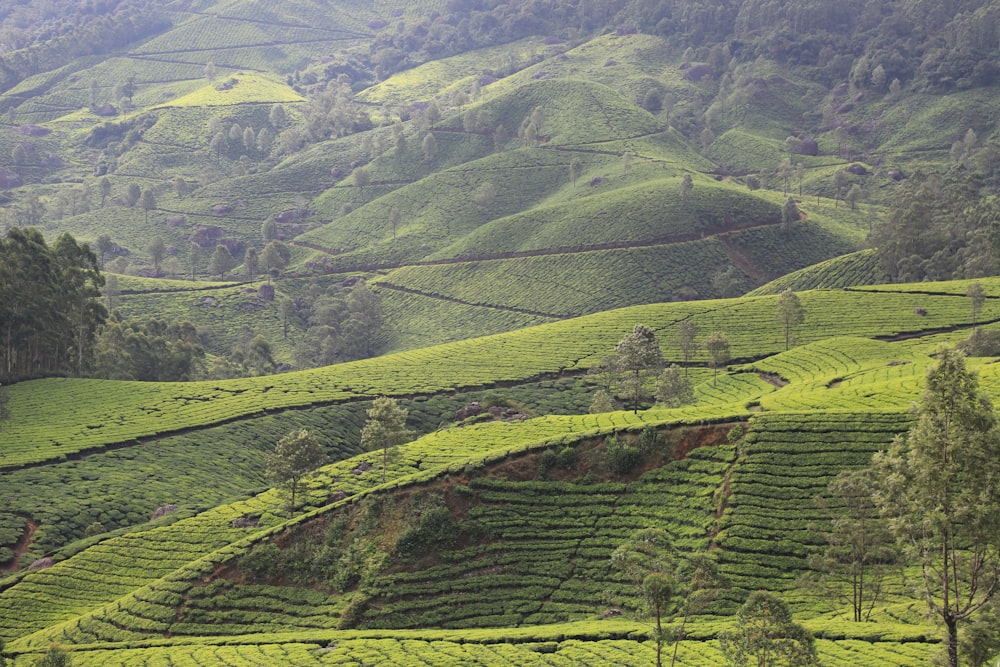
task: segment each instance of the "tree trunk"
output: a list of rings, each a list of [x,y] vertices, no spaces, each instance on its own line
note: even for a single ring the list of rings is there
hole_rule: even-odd
[[[958,654],[958,641],[957,620],[949,616],[944,619],[948,634],[947,645],[948,667],[959,667]]]

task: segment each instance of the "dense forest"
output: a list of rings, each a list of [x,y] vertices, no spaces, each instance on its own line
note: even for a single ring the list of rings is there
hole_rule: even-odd
[[[98,268],[96,256],[86,244],[80,245],[68,234],[61,235],[51,248],[38,230],[12,228],[0,242],[0,376],[4,381],[55,373],[73,373],[79,375],[89,361],[95,334],[108,314],[98,299],[104,280]]]

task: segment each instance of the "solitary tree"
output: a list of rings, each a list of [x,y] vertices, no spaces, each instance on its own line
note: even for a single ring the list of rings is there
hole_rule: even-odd
[[[157,236],[153,238],[148,247],[148,251],[154,268],[154,273],[157,278],[160,274],[160,267],[166,252],[166,244],[162,236]]]
[[[754,663],[759,667],[771,667],[784,666],[807,667],[819,665],[813,638],[810,632],[793,621],[787,604],[779,597],[766,591],[757,591],[750,594],[738,613],[735,627],[720,634],[719,641],[729,665],[733,667],[744,667]]]
[[[352,178],[354,186],[358,188],[360,198],[363,203],[364,201],[364,188],[370,184],[370,172],[364,167],[357,167],[352,173]]]
[[[877,453],[873,461],[877,481],[874,498],[881,513],[889,519],[890,528],[905,556],[920,568],[919,590],[932,612],[941,618],[947,630],[947,658],[949,667],[958,667],[958,627],[988,604],[1000,585],[1000,428],[988,398],[979,391],[976,375],[966,368],[964,356],[952,348],[942,349],[938,363],[928,370],[925,389],[915,410],[916,423],[907,434],[897,437],[888,451]]]
[[[236,266],[236,261],[227,247],[220,244],[216,248],[209,261],[208,273],[212,275],[219,275],[221,280],[225,278],[225,274]]]
[[[709,335],[703,342],[703,347],[708,353],[711,359],[711,364],[714,371],[713,378],[713,387],[716,383],[718,369],[727,364],[730,358],[730,341],[726,335],[717,331]]]
[[[680,182],[680,193],[682,201],[687,202],[691,191],[693,188],[693,181],[692,177],[689,173],[685,173]]]
[[[793,224],[800,220],[800,213],[797,207],[796,201],[793,197],[789,196],[783,205],[781,210],[782,228],[786,231],[790,230]]]
[[[870,491],[876,486],[873,469],[869,468],[843,471],[828,484],[826,494],[816,499],[816,504],[830,516],[829,528],[824,531],[827,546],[809,559],[810,570],[801,582],[808,589],[818,590],[824,597],[833,594],[850,604],[855,622],[868,621],[875,605],[883,595],[885,578],[897,562],[895,545],[884,519],[879,516]]]
[[[268,282],[270,282],[270,277],[273,270],[280,270],[289,264],[291,257],[291,252],[288,246],[282,242],[273,240],[266,245],[262,256],[265,268],[268,274]]]
[[[786,289],[778,296],[777,303],[777,315],[782,324],[784,330],[785,346],[786,352],[789,348],[793,335],[794,328],[800,325],[804,322],[806,312],[795,292],[790,289]]]
[[[154,195],[152,190],[143,190],[142,195],[139,199],[139,204],[146,215],[146,224],[149,224],[149,211],[156,211],[156,196]]]
[[[308,430],[291,431],[279,440],[273,453],[269,456],[267,464],[267,475],[276,486],[290,493],[289,517],[293,516],[296,503],[296,496],[302,479],[306,474],[320,466],[326,458],[321,447]]]
[[[646,325],[636,324],[631,333],[624,336],[615,348],[618,358],[618,366],[621,373],[621,383],[632,400],[633,411],[637,414],[639,403],[645,392],[646,379],[651,374],[657,374],[663,366],[664,362],[662,351],[654,332]]]
[[[70,667],[72,663],[67,652],[57,645],[52,645],[35,663],[36,667]]]
[[[191,280],[195,281],[201,262],[201,248],[197,243],[191,242],[189,246],[188,257],[189,265],[191,273]]]
[[[676,585],[672,575],[676,565],[676,554],[670,540],[669,534],[661,528],[647,528],[636,532],[613,552],[611,557],[612,565],[623,572],[636,585],[640,588],[647,610],[655,619],[656,663],[657,667],[661,667],[661,653],[664,636],[662,625],[662,618],[674,594]]]
[[[574,188],[576,187],[577,181],[582,174],[583,170],[583,165],[580,159],[575,157],[571,160],[569,168],[570,170],[570,175]]]
[[[126,189],[126,203],[129,208],[133,207],[138,203],[142,193],[142,191],[139,185],[135,183],[130,183]]]
[[[678,346],[681,350],[684,359],[685,369],[685,377],[688,373],[688,366],[691,360],[698,349],[697,337],[698,333],[698,325],[694,320],[688,319],[681,322],[678,327],[677,340]]]
[[[663,370],[658,379],[656,390],[656,402],[668,408],[675,408],[695,402],[695,397],[692,383],[686,374],[682,373],[680,368],[676,364],[672,364]]]
[[[361,433],[361,440],[362,446],[369,450],[382,449],[383,459],[382,481],[385,482],[390,450],[408,441],[412,436],[412,432],[406,428],[405,424],[409,410],[399,407],[395,399],[383,396],[375,399],[372,407],[367,411],[368,419]]]
[[[985,302],[986,298],[985,292],[980,282],[977,281],[970,284],[967,289],[966,294],[971,300],[972,320],[972,326],[976,328],[978,314]]]
[[[612,565],[623,572],[640,590],[646,610],[655,620],[656,664],[662,666],[662,644],[667,641],[675,644],[671,666],[676,662],[678,642],[684,638],[684,630],[688,616],[701,611],[727,583],[719,574],[715,562],[705,555],[683,556],[672,547],[669,534],[661,528],[646,528],[636,532],[612,553]],[[662,619],[670,612],[678,613],[683,617],[679,628],[669,631],[662,626]]]
[[[392,230],[393,239],[396,239],[398,227],[401,221],[401,211],[396,207],[391,207],[388,216],[390,226]]]
[[[257,273],[259,266],[259,252],[254,246],[246,250],[244,262],[247,269],[249,279],[252,284],[256,273]]]

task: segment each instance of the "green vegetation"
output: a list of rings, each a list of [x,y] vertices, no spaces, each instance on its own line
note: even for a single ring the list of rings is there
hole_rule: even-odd
[[[273,0],[79,3],[51,0],[0,11],[0,230],[0,642],[15,667],[64,659],[74,664],[624,664],[734,665],[791,650],[797,663],[924,665],[959,653],[973,665],[996,661],[996,604],[974,572],[941,582],[923,576],[942,553],[953,573],[996,548],[961,531],[940,533],[958,552],[909,538],[914,515],[894,512],[903,493],[933,496],[932,474],[959,462],[951,525],[994,537],[993,423],[985,399],[1000,397],[1000,283],[997,274],[997,14],[992,4],[853,0],[479,3],[434,1],[363,3]],[[957,378],[961,432],[940,440],[942,368]],[[669,552],[639,568],[615,568],[650,533]],[[917,581],[949,632],[946,642],[908,586]],[[928,464],[925,444],[962,455]],[[874,475],[868,466],[876,452],[893,474]],[[909,548],[886,546],[887,529]],[[978,586],[956,599],[958,581]]]

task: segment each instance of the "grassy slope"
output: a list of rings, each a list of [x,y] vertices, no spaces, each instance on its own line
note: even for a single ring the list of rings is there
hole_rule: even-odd
[[[444,431],[415,442],[391,468],[392,487],[463,470],[470,460],[501,461],[513,452],[588,441],[598,434],[650,424],[669,425],[703,419],[740,420],[749,416],[746,405],[757,402],[770,412],[754,419],[746,458],[733,471],[734,500],[716,538],[724,567],[745,591],[764,584],[778,586],[775,577],[759,568],[778,561],[767,544],[746,541],[762,529],[750,501],[762,463],[774,466],[772,452],[782,452],[782,469],[769,472],[773,481],[779,475],[791,476],[790,485],[801,486],[794,478],[802,464],[789,463],[787,457],[795,454],[812,461],[818,451],[830,451],[828,472],[811,478],[810,489],[798,489],[809,497],[838,466],[859,464],[905,424],[905,408],[918,393],[923,371],[931,361],[928,348],[906,343],[887,343],[858,338],[828,338],[835,333],[874,336],[909,330],[918,331],[967,322],[969,311],[963,283],[916,287],[911,293],[883,289],[860,292],[806,292],[801,295],[810,315],[798,334],[802,346],[779,354],[781,336],[773,312],[773,297],[635,308],[455,346],[441,348],[442,357],[464,369],[473,358],[530,360],[522,375],[553,367],[545,361],[555,352],[537,348],[544,341],[559,340],[566,359],[576,359],[569,366],[587,366],[587,359],[610,347],[632,320],[652,323],[668,345],[673,322],[694,314],[703,331],[726,329],[733,338],[736,358],[766,356],[751,367],[736,367],[714,387],[709,374],[699,374],[701,406],[680,411],[649,411],[633,417],[630,412],[594,416],[541,418],[518,425],[486,425],[469,429]],[[139,640],[175,616],[176,597],[199,572],[206,573],[281,527],[280,499],[270,492],[255,498],[157,528],[154,523],[144,532],[113,537],[62,562],[52,569],[7,580],[1,594],[13,608],[32,610],[15,617],[4,617],[4,636],[11,639],[38,631],[37,635],[14,643],[15,651],[45,646],[55,636],[71,642]],[[333,465],[313,480],[306,502],[317,517],[335,508],[323,509],[333,491],[357,493],[380,486],[378,466],[368,475],[351,475],[348,471],[358,463],[356,459]],[[695,461],[702,460],[697,477],[707,493],[677,498],[682,502],[700,502],[697,498],[709,498],[732,461],[721,448],[717,460],[710,447],[672,474],[670,466],[650,475],[679,474],[691,484]],[[539,608],[536,619],[578,618],[592,614],[571,601],[593,597],[571,587],[565,604]],[[779,434],[802,431],[803,418],[811,423],[822,421],[843,434],[843,438],[788,439]],[[814,543],[806,540],[782,557],[782,588]],[[796,602],[800,614],[830,628],[831,621],[809,599]],[[246,514],[263,517],[259,532],[225,527],[232,518]],[[746,382],[757,371],[782,375],[790,384],[777,390],[767,383]],[[276,601],[260,608],[261,621],[285,608],[287,591],[267,593]],[[33,387],[56,384],[49,381],[14,386],[13,406],[23,406]],[[993,365],[980,367],[986,389],[1000,389],[1000,376]],[[455,608],[453,599],[446,597],[436,604],[433,595],[422,608],[439,614]],[[401,380],[413,374],[389,358],[381,360],[383,377],[389,370]],[[418,354],[397,356],[397,363],[420,361],[424,372],[434,364],[433,356]],[[98,573],[93,564],[113,557],[118,564],[115,577]],[[688,549],[698,547],[705,524],[699,519],[689,531]],[[874,434],[875,413],[887,413],[883,434],[867,440],[861,434]],[[775,537],[793,545],[803,538],[787,531],[788,526],[776,529]],[[151,585],[126,605],[114,601],[134,588]],[[576,560],[578,567],[599,567],[604,556],[590,551],[589,561]],[[69,592],[66,577],[89,582],[78,594]],[[885,627],[889,640],[879,650],[898,651],[893,639],[900,631]],[[302,638],[265,639],[259,635],[255,643],[286,645]],[[477,625],[492,617],[510,614],[501,610],[459,623]],[[523,516],[521,509],[498,507],[482,515],[484,521],[510,510]],[[173,641],[178,651],[196,650],[192,641],[178,637]],[[251,390],[256,381],[227,382],[230,390]],[[311,627],[305,617],[295,622],[284,616],[288,629]],[[987,320],[1000,318],[991,299],[982,315]],[[840,622],[833,631],[851,636],[857,629]],[[177,385],[191,398],[206,387]],[[139,410],[150,401],[122,393]],[[826,648],[831,655],[850,649],[849,642]],[[782,416],[782,410],[812,411],[811,416]],[[1000,284],[984,281],[989,294],[1000,295]],[[176,627],[176,634],[203,633],[183,624]],[[159,553],[159,565],[152,568],[144,553]],[[376,622],[381,603],[372,602],[370,623]],[[90,383],[61,382],[65,389],[90,387]],[[836,453],[843,443],[851,443],[851,457]],[[918,302],[929,311],[925,318],[912,312]],[[902,633],[923,634],[928,630],[917,624]],[[288,375],[283,389],[291,390],[299,381]],[[623,524],[611,518],[602,525],[619,530]],[[364,363],[343,368],[357,377]],[[383,380],[370,391],[393,391]],[[333,384],[333,369],[324,370],[325,384]],[[185,563],[204,554],[208,559],[190,567]],[[36,419],[46,414],[43,404],[35,404]],[[499,345],[508,349],[501,357],[489,351]],[[329,629],[319,636],[331,639],[341,636]],[[63,406],[73,401],[71,393],[57,400]],[[149,390],[171,392],[172,386],[164,385]],[[676,516],[693,517],[694,506]],[[887,609],[885,618],[898,617],[900,612]],[[110,385],[101,394],[106,404],[110,395]],[[850,419],[848,412],[872,411]],[[43,630],[62,619],[72,622]],[[141,573],[128,562],[143,562]],[[700,632],[712,636],[711,623]],[[226,401],[226,393],[216,393],[216,400]],[[227,603],[223,602],[217,613],[226,614]],[[408,616],[391,617],[396,625]],[[177,531],[183,531],[184,540],[176,541]],[[922,652],[909,657],[919,663]],[[619,501],[623,513],[629,502]],[[714,512],[703,515],[711,523]],[[331,599],[323,605],[340,605]],[[660,483],[651,488],[671,488]],[[247,631],[258,631],[252,622]],[[130,409],[118,410],[125,417]],[[238,624],[229,629],[240,632]]]

